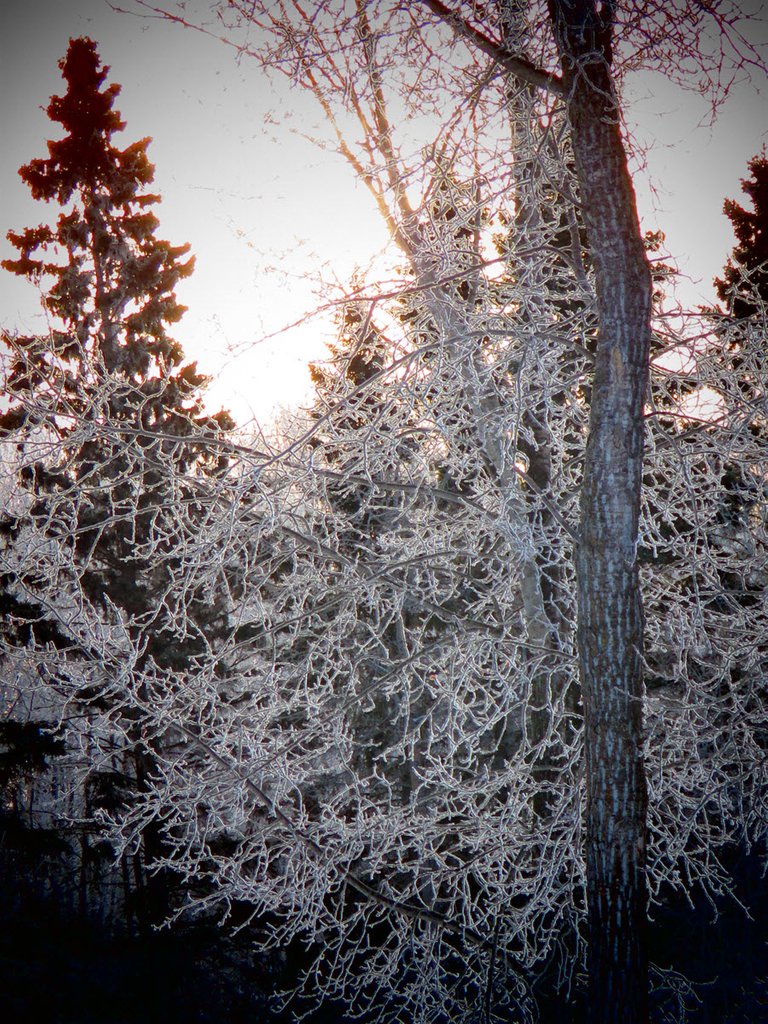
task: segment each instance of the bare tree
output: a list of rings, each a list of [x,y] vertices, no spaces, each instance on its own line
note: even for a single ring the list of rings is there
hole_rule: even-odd
[[[197,480],[196,517],[180,510],[177,533],[157,542],[156,558],[177,560],[161,605],[183,635],[186,593],[225,593],[231,629],[182,673],[153,672],[151,659],[121,678],[113,728],[140,718],[164,755],[142,799],[114,823],[127,845],[149,819],[161,822],[169,861],[191,881],[190,901],[199,908],[247,901],[264,926],[266,944],[302,937],[315,947],[314,983],[381,1019],[524,1019],[533,1012],[529,984],[545,960],[558,962],[567,986],[587,955],[591,1016],[602,1022],[646,1017],[645,902],[690,882],[713,894],[728,887],[716,850],[735,838],[765,836],[764,674],[765,605],[726,593],[726,566],[755,588],[766,540],[759,515],[741,525],[738,545],[724,535],[714,502],[724,452],[738,452],[758,478],[762,456],[741,430],[740,401],[707,348],[690,343],[688,364],[651,370],[652,277],[638,223],[621,132],[618,85],[638,62],[667,67],[671,47],[685,43],[699,70],[721,72],[729,45],[743,58],[734,9],[712,4],[718,51],[695,46],[705,17],[700,10],[587,3],[401,6],[359,2],[214,5],[234,45],[314,95],[331,144],[367,186],[404,260],[404,275],[390,288],[371,280],[343,297],[336,362],[316,372],[319,398],[308,419],[271,446],[227,448],[238,463],[214,481]],[[704,384],[720,397],[722,413],[699,423],[687,399]],[[658,317],[656,349],[680,350],[684,342]]]

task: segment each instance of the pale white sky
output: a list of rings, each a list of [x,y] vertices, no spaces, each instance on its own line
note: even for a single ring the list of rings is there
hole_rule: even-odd
[[[190,242],[197,259],[196,273],[178,291],[189,311],[174,333],[203,370],[216,377],[211,404],[229,406],[243,423],[251,410],[264,421],[276,407],[301,401],[308,391],[307,358],[321,358],[329,327],[320,322],[267,341],[258,341],[317,305],[310,285],[302,279],[307,267],[326,262],[342,281],[386,244],[386,235],[370,200],[340,159],[322,153],[288,130],[309,128],[316,113],[300,91],[272,92],[255,66],[235,63],[233,51],[210,38],[162,22],[114,12],[105,0],[4,0],[0,7],[0,108],[4,144],[0,151],[0,259],[13,255],[4,233],[45,219],[41,204],[33,202],[16,172],[21,164],[44,154],[52,126],[42,110],[63,85],[57,65],[71,36],[91,35],[122,92],[116,104],[127,122],[124,143],[152,135],[149,157],[156,164],[156,188],[163,196],[160,234],[175,243]],[[721,271],[734,239],[721,209],[725,196],[738,198],[747,163],[768,140],[768,103],[751,86],[735,91],[713,129],[697,127],[707,113],[706,104],[658,79],[645,78],[630,91],[627,112],[648,152],[648,170],[635,178],[645,228],[665,230],[668,248],[690,282],[682,282],[681,295],[687,303],[712,302],[711,278]],[[0,323],[8,329],[42,330],[39,300],[30,285],[0,271]],[[264,124],[269,110],[293,114],[280,129]],[[756,24],[756,32],[765,40],[765,24]]]

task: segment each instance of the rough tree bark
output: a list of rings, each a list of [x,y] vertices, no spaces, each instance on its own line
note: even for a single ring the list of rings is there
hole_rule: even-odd
[[[424,0],[426,5],[520,80],[562,96],[567,107],[585,225],[595,272],[598,313],[598,338],[590,405],[590,423],[582,483],[580,527],[575,552],[579,610],[578,641],[585,733],[588,976],[591,1019],[600,1024],[641,1024],[648,1016],[648,975],[645,933],[647,902],[645,867],[647,796],[643,756],[643,613],[637,559],[644,437],[644,406],[649,383],[652,287],[620,125],[619,106],[611,70],[615,3],[610,0],[548,0],[548,11],[561,62],[562,78],[547,75],[466,23],[442,0]]]
[[[587,794],[586,843],[588,891],[588,969],[592,1020],[603,1024],[647,1021],[647,990],[645,846],[647,800],[643,758],[642,715],[643,672],[642,667],[643,617],[636,556],[642,475],[644,406],[649,376],[651,285],[619,123],[618,106],[610,70],[613,4],[582,0],[548,0],[560,56],[585,221],[596,270],[599,331],[581,499],[581,523],[576,555],[579,610],[578,640],[584,708]]]

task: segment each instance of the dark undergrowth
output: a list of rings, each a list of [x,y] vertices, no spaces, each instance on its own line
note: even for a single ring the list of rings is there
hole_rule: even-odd
[[[10,878],[4,878],[0,904],[0,986],[3,1020],[11,1024],[243,1024],[289,1024],[294,1015],[276,1012],[273,996],[278,988],[287,987],[300,964],[296,956],[266,956],[252,952],[246,931],[233,936],[213,926],[166,929],[141,936],[115,935],[60,909],[53,901],[23,894]],[[722,900],[717,908],[700,898],[692,909],[686,900],[675,898],[654,914],[649,935],[652,959],[659,968],[670,970],[673,984],[654,993],[652,1022],[699,1024],[768,1024],[768,883],[762,874],[760,857],[735,851],[730,866],[736,880],[736,895],[750,911],[750,917],[733,901]],[[535,983],[542,1024],[587,1024],[590,1018],[582,997],[572,992],[569,997],[555,991],[546,972]],[[344,1024],[343,1007],[325,1007],[306,1018],[310,1024]]]

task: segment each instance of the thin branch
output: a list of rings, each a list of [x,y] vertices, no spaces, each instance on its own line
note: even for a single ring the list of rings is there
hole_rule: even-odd
[[[429,923],[484,949],[488,949],[492,946],[489,941],[473,929],[458,924],[433,911],[397,900],[383,893],[373,884],[361,877],[352,867],[340,870],[340,874],[350,887],[366,898],[391,911],[401,914],[410,919]],[[323,857],[327,856],[322,846],[308,836],[294,823],[289,814],[278,805],[251,777],[234,766],[189,726],[176,720],[175,726],[194,742],[222,768],[233,775],[262,802],[267,812],[275,815],[301,844],[315,856]]]
[[[455,11],[439,0],[422,0],[420,1],[449,26],[457,36],[468,40],[484,53],[489,56],[508,72],[527,84],[554,94],[562,98],[566,95],[564,85],[560,77],[545,71],[522,58],[512,55],[502,45],[471,25]]]

